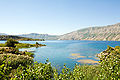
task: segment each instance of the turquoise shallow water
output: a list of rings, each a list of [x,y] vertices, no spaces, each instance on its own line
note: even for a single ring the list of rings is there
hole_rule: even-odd
[[[46,59],[49,58],[50,63],[51,61],[52,66],[53,66],[59,69],[63,67],[64,63],[65,63],[67,67],[72,68],[76,64],[74,63],[81,64],[85,64],[84,60],[89,60],[98,61],[97,57],[95,55],[99,53],[107,48],[107,45],[114,47],[119,45],[120,47],[120,42],[118,41],[85,41],[71,40],[67,41],[67,40],[62,41],[61,39],[61,41],[57,40],[51,40],[47,41],[36,41],[42,44],[46,44],[48,46],[45,46],[37,48],[31,48],[29,49],[35,50],[35,55],[34,60],[40,62],[45,63]],[[35,41],[19,41],[23,43],[29,43],[34,44],[37,42]],[[4,41],[0,41],[2,43],[4,43]]]

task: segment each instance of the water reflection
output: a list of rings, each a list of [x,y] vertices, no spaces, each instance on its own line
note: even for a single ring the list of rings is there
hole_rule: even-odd
[[[87,56],[82,56],[78,53],[72,53],[71,55],[70,53],[70,58],[73,59],[84,58]]]
[[[90,59],[80,59],[82,60],[78,60],[76,61],[82,63],[87,64],[98,64],[98,61],[97,61]]]

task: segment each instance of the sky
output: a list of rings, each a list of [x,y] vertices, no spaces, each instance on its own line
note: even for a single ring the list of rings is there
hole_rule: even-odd
[[[120,21],[120,0],[0,0],[0,33],[5,33],[13,35],[18,34],[37,33],[43,34],[60,35],[74,31],[80,29],[93,26],[102,26],[119,23]]]

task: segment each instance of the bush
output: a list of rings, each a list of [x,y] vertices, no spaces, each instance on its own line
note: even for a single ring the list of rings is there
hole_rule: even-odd
[[[14,68],[12,69],[16,68],[21,64],[23,66],[31,65],[33,62],[33,58],[26,56],[22,55],[8,54],[0,54],[0,64],[1,66],[4,62],[5,66],[8,66]]]
[[[0,79],[4,79],[2,80],[6,79],[9,80],[7,79],[14,80],[51,80],[53,77],[53,70],[50,63],[44,63],[46,64],[40,63],[35,62],[34,64],[25,66],[20,65],[15,69],[10,69],[13,67],[9,68],[11,67],[6,67],[5,64],[2,64],[0,67]]]
[[[3,80],[8,80],[9,78],[9,76],[7,75],[9,75],[12,68],[8,66],[6,68],[5,64],[1,64],[3,65],[0,65],[0,79]]]
[[[0,46],[1,47],[6,47],[6,44],[1,43]]]
[[[34,53],[29,52],[25,52],[25,55],[29,55],[27,56],[32,57],[34,56]]]
[[[17,48],[9,47],[4,48],[6,47],[4,47],[0,49],[1,53],[1,54],[6,53],[6,54],[9,53],[15,54],[19,54],[19,50]]]
[[[6,43],[5,43],[7,47],[15,47],[15,44],[18,44],[19,42],[13,39],[8,39]]]
[[[47,46],[43,44],[39,44],[37,41],[36,44],[33,44],[23,43],[16,44],[14,45],[18,48],[25,48],[36,47]]]
[[[103,54],[100,59],[101,59],[100,63],[101,69],[101,74],[100,72],[99,77],[100,79],[109,80],[116,80],[120,79],[120,47],[118,46],[114,48],[110,47],[108,47],[107,50],[106,50],[103,52],[101,53]],[[104,55],[106,54],[108,55]]]
[[[96,65],[85,65],[79,66],[81,65],[75,65],[75,67],[72,71],[68,68],[65,66],[64,67],[62,70],[63,71],[59,74],[58,75],[56,68],[54,71],[54,79],[57,80],[97,80],[98,75],[100,71],[100,66]]]
[[[18,43],[20,44],[16,44],[14,45],[18,48],[26,48],[35,47],[35,44],[22,43]]]
[[[13,75],[13,79],[27,80],[50,80],[53,76],[53,71],[50,63],[45,64],[39,63],[34,63],[34,65],[28,66],[27,67],[27,68],[22,66],[18,67],[16,73],[13,73],[14,77]]]

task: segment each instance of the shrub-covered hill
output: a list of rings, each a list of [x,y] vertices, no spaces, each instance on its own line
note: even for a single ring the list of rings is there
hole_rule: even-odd
[[[35,39],[23,37],[11,35],[0,35],[0,40],[5,40],[12,39],[24,41],[44,41],[44,39]]]
[[[25,37],[22,37],[9,35],[0,35],[0,40],[6,40],[11,38],[14,39],[21,39]]]

